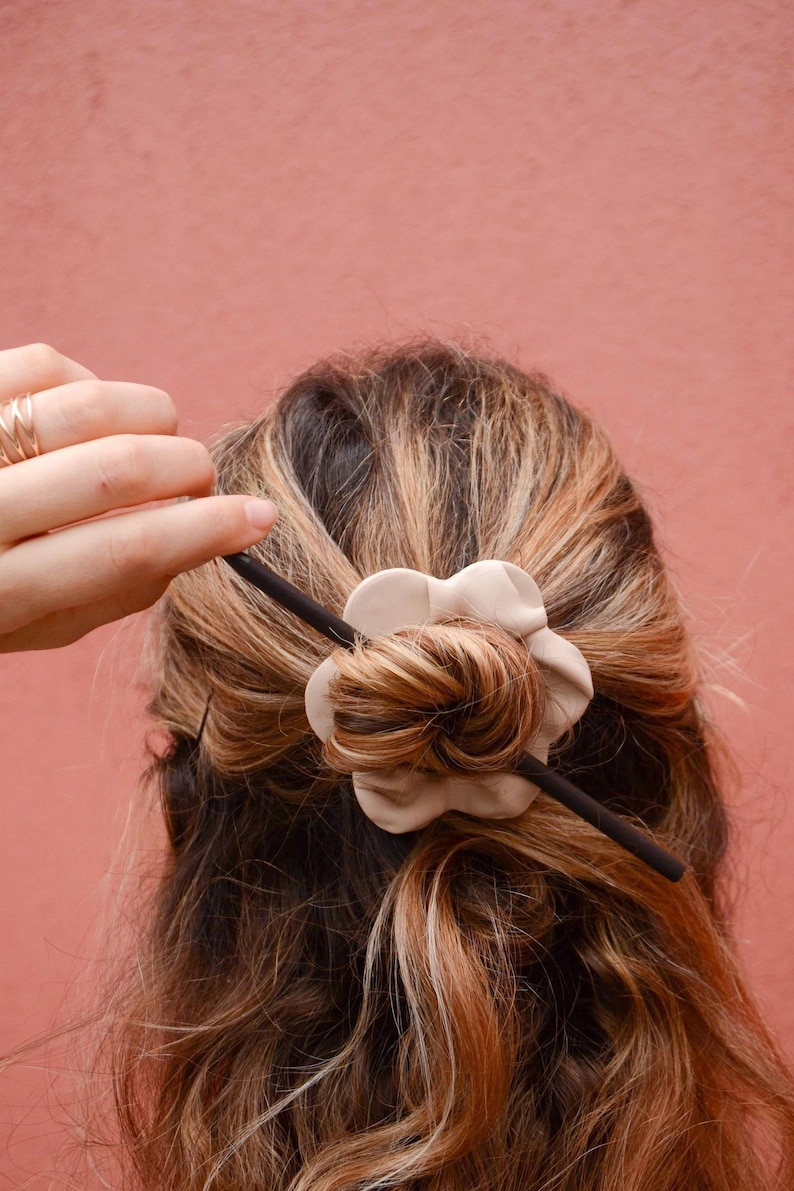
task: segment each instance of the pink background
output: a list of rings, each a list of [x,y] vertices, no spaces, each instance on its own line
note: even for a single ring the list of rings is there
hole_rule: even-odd
[[[541,367],[606,424],[661,520],[663,541],[712,663],[711,706],[735,748],[743,783],[736,801],[735,863],[742,961],[772,1023],[793,1056],[794,814],[790,801],[792,534],[792,325],[794,306],[792,15],[787,0],[600,0],[381,2],[239,0],[37,3],[2,4],[0,206],[3,234],[1,346],[45,339],[108,378],[148,381],[169,389],[181,408],[183,431],[200,438],[260,406],[289,375],[332,348],[425,332],[451,336],[473,332],[524,366]],[[55,1021],[74,979],[88,983],[99,917],[129,845],[119,845],[142,758],[137,627],[105,629],[59,654],[0,658],[1,798],[0,1047],[13,1045]],[[49,1122],[44,1076],[17,1068],[0,1082],[8,1149],[0,1186],[41,1185],[60,1127]]]

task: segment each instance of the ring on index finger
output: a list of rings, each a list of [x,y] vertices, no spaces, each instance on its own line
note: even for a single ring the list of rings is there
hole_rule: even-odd
[[[30,392],[17,396],[0,407],[0,467],[7,466],[38,456],[41,451],[33,420],[32,397]]]

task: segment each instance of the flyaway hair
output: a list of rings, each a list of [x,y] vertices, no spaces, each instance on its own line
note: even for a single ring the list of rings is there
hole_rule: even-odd
[[[220,490],[266,496],[280,509],[278,525],[252,555],[337,616],[362,578],[401,566],[445,579],[480,559],[501,559],[527,570],[542,591],[550,628],[575,644],[590,665],[596,694],[580,721],[552,749],[549,766],[686,861],[690,871],[674,885],[543,792],[516,820],[487,821],[452,812],[411,835],[388,835],[363,816],[353,796],[350,773],[409,764],[437,773],[494,770],[511,754],[505,725],[540,722],[543,690],[530,655],[497,626],[461,621],[404,629],[340,654],[339,677],[329,687],[336,728],[324,745],[307,725],[303,688],[334,645],[218,561],[175,580],[163,604],[153,717],[170,744],[152,763],[171,843],[131,981],[114,999],[109,1047],[128,1188],[167,1191],[786,1191],[794,1185],[794,1101],[790,1077],[737,971],[718,887],[727,829],[710,731],[699,704],[697,659],[640,498],[599,428],[539,377],[451,345],[432,342],[322,362],[301,376],[256,421],[228,433],[215,448]]]

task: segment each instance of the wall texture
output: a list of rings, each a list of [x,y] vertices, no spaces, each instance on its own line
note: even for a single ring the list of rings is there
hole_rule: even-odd
[[[794,814],[789,794],[794,683],[789,643],[792,599],[792,325],[794,310],[792,19],[786,0],[601,0],[435,0],[389,0],[138,0],[137,4],[0,2],[0,217],[3,241],[0,345],[47,340],[106,377],[148,381],[168,388],[181,406],[184,432],[200,437],[259,407],[290,373],[333,348],[420,332],[477,335],[525,366],[539,366],[605,422],[659,514],[664,542],[712,662],[710,701],[739,758],[734,861],[742,958],[770,1020],[794,1055],[792,926]],[[58,655],[0,658],[1,801],[0,1047],[13,1045],[53,1022],[73,981],[89,982],[97,920],[129,845],[119,846],[143,754],[142,691],[135,625],[101,631]],[[17,1067],[0,1089],[7,1150],[0,1186],[43,1186],[59,1133],[47,1102],[70,1091],[46,1092],[44,1076]],[[157,845],[154,836],[133,857],[144,867]]]

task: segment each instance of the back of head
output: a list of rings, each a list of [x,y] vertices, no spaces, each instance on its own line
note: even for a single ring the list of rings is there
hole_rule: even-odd
[[[215,451],[221,489],[266,495],[279,507],[280,521],[255,555],[336,612],[365,575],[406,566],[444,579],[479,559],[502,559],[528,571],[543,594],[551,628],[578,646],[591,668],[596,695],[579,723],[553,747],[550,763],[612,809],[640,821],[689,862],[693,872],[673,887],[542,794],[518,819],[490,821],[452,813],[409,835],[387,835],[362,814],[353,796],[350,773],[405,765],[443,776],[510,769],[544,713],[544,686],[524,647],[497,627],[459,619],[384,636],[343,656],[331,692],[335,730],[324,746],[306,723],[303,688],[331,645],[217,563],[175,580],[163,609],[161,663],[152,711],[173,742],[157,763],[172,850],[139,966],[140,982],[122,1003],[118,1095],[126,1141],[142,1185],[174,1191],[350,1191],[386,1187],[436,1190],[766,1188],[775,1185],[770,1162],[794,1140],[789,1080],[735,972],[715,899],[715,878],[725,842],[725,819],[696,690],[697,671],[681,612],[656,549],[646,512],[602,432],[539,377],[442,343],[431,343],[323,363],[300,377],[262,418],[224,437]],[[773,1140],[759,1146],[759,1121]]]

